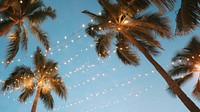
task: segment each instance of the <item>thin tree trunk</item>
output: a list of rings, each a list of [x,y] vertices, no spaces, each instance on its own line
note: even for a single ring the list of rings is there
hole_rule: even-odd
[[[169,86],[178,97],[188,109],[189,110],[191,111],[189,112],[200,112],[199,108],[196,105],[181,89],[177,84],[165,70],[158,64],[146,50],[139,42],[138,44],[138,41],[126,32],[121,32],[124,36],[134,44],[143,54],[153,65],[156,69],[161,75],[165,80]]]
[[[37,105],[39,97],[40,97],[41,87],[38,87],[38,89],[32,106],[31,112],[36,112]]]

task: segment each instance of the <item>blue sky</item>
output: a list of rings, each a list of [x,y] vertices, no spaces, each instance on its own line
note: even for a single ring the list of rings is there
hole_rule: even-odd
[[[98,57],[95,51],[94,43],[93,39],[85,35],[83,26],[90,22],[90,18],[80,12],[86,9],[98,14],[101,9],[96,0],[58,0],[60,1],[52,0],[44,0],[45,4],[50,6],[55,9],[57,13],[57,17],[54,21],[49,19],[44,23],[42,24],[42,28],[48,32],[52,49],[47,55],[47,57],[53,59],[59,63],[59,72],[68,88],[68,97],[66,102],[54,95],[55,107],[53,112],[103,112],[162,112],[188,112],[187,108],[183,105],[179,99],[171,96],[166,90],[167,86],[165,82],[148,61],[137,51],[141,56],[141,63],[138,67],[128,66],[124,66],[117,57],[115,53],[111,53],[110,57],[106,59],[102,59]],[[5,69],[5,65],[1,62],[5,60],[5,49],[9,40],[5,37],[1,37],[0,46],[0,80],[5,80],[16,65],[24,64],[32,67],[32,60],[31,55],[35,50],[37,45],[41,46],[33,36],[29,35],[30,39],[27,53],[20,51],[12,63]],[[191,34],[169,40],[163,39],[159,39],[164,49],[159,56],[155,57],[158,63],[166,70],[168,70],[171,64],[170,60],[176,51],[184,47],[191,37],[193,35],[198,35],[199,28]],[[0,108],[2,112],[28,112],[31,108],[34,96],[29,99],[25,104],[20,104],[17,100],[20,91],[17,90],[12,93],[9,93],[5,95],[1,92],[0,97]],[[182,88],[192,99],[200,107],[200,103],[196,99],[192,98],[190,94],[196,80],[194,79]],[[175,7],[175,12],[168,12],[171,19],[171,23],[173,31],[175,24],[174,22],[176,13],[179,2]],[[37,109],[38,112],[45,112],[47,111],[41,101],[39,103]]]

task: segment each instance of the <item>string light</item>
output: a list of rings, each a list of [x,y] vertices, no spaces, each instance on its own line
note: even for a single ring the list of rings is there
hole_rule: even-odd
[[[133,83],[137,78],[135,77],[130,78],[129,80],[123,81],[119,83],[115,84],[114,85],[109,87],[105,89],[101,89],[103,90],[98,92],[92,94],[92,93],[88,95],[81,99],[74,101],[71,102],[71,103],[64,105],[66,106],[57,107],[57,109],[53,109],[56,110],[59,108],[60,109],[64,107],[65,109],[65,107],[68,108],[70,104],[70,108],[71,107],[77,104],[80,104],[89,100],[93,98],[94,97],[98,97],[104,95],[109,92],[111,92],[115,89],[120,88],[118,87],[123,87],[127,86],[131,84],[133,84]],[[139,97],[137,96],[142,93],[141,91],[139,92],[136,94],[135,93],[135,97]],[[148,77],[144,74],[139,77],[138,75],[138,79],[139,78],[142,76]],[[145,91],[151,90],[149,88],[145,88]],[[130,92],[128,96],[132,96],[132,95]],[[76,88],[78,87],[74,85],[74,88]],[[153,87],[151,86],[150,86],[151,88]],[[123,99],[125,99],[124,97]],[[89,83],[89,80],[88,81]],[[70,88],[71,90],[71,87]]]
[[[83,111],[84,112],[90,112],[98,110],[96,109],[101,109],[110,107],[114,105],[125,101],[131,99],[131,97],[137,97],[142,94],[143,91],[145,92],[151,89],[153,86],[151,86],[146,88],[143,90],[144,91],[138,90],[137,92],[129,93],[125,96],[119,99],[113,100],[115,101],[108,102],[108,103],[95,106],[93,106]]]

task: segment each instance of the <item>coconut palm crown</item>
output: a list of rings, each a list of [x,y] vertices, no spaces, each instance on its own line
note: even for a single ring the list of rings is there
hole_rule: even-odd
[[[173,77],[175,77],[175,80],[179,86],[181,86],[186,83],[188,83],[186,82],[194,77],[196,77],[197,81],[195,86],[192,92],[193,96],[198,99],[200,100],[200,65],[200,39],[199,41],[198,37],[194,36],[185,48],[184,48],[175,55],[172,60],[174,63],[172,67],[169,71],[169,74]]]
[[[149,6],[149,2],[145,0],[136,0],[132,3],[128,5],[121,1],[124,1],[122,0],[118,0],[118,3],[113,3],[109,1],[111,0],[99,0],[99,2],[103,9],[101,12],[101,14],[97,15],[91,12],[86,10],[82,12],[90,16],[95,21],[91,23],[90,23],[86,29],[86,33],[92,37],[95,38],[96,42],[96,50],[99,56],[104,57],[110,56],[109,55],[109,54],[113,40],[116,40],[116,44],[114,44],[114,45],[116,49],[116,53],[119,58],[123,62],[126,64],[134,65],[138,65],[139,59],[133,48],[136,46],[126,37],[127,34],[131,36],[131,38],[134,38],[138,43],[142,45],[149,54],[156,55],[159,53],[158,48],[162,49],[161,45],[160,45],[159,41],[155,40],[157,39],[157,35],[164,38],[171,38],[171,35],[168,18],[164,17],[163,15],[158,13],[154,13],[142,14],[142,10],[143,12]]]
[[[116,51],[116,53],[119,58],[124,64],[135,65],[139,65],[139,58],[133,48],[137,48],[151,63],[160,74],[165,80],[169,86],[175,93],[188,109],[192,112],[199,112],[200,110],[196,105],[181,89],[165,70],[154,60],[152,56],[159,53],[158,49],[162,49],[162,48],[158,40],[157,42],[157,37],[167,38],[168,39],[172,37],[171,35],[168,18],[157,12],[145,14],[145,12],[149,5],[149,2],[146,0],[119,0],[115,1],[107,0],[98,0],[98,1],[102,8],[102,11],[98,15],[86,10],[82,12],[92,17],[93,23],[89,23],[85,31],[89,36],[93,37],[96,41],[96,50],[99,56],[104,58],[108,56],[111,51],[111,46],[114,40],[117,40],[114,44]]]
[[[36,95],[33,104],[31,112],[36,112],[37,103],[39,98],[42,100],[45,106],[48,110],[52,110],[54,106],[54,102],[53,98],[51,94],[52,91],[56,93],[60,98],[65,99],[66,99],[67,91],[66,87],[61,77],[58,77],[58,73],[57,68],[58,67],[57,63],[50,59],[47,59],[42,53],[40,49],[41,48],[37,48],[37,51],[35,51],[33,59],[34,66],[35,66],[34,70],[30,70],[32,68],[24,65],[16,66],[15,68],[7,79],[4,83],[2,89],[2,91],[4,91],[20,89],[22,93],[21,94],[18,100],[21,102],[26,102],[28,98],[32,96],[36,90]]]
[[[21,44],[22,49],[26,51],[28,48],[28,32],[27,27],[28,27],[33,35],[41,42],[44,47],[45,45],[46,50],[49,50],[49,41],[47,37],[47,33],[40,28],[40,24],[44,22],[48,17],[53,19],[56,17],[55,10],[54,10],[50,7],[45,7],[44,3],[40,0],[35,0],[33,3],[32,0],[15,0],[17,1],[9,0],[1,0],[0,4],[2,4],[0,6],[2,6],[0,12],[0,16],[2,19],[2,21],[0,21],[0,36],[3,36],[9,33],[8,37],[9,37],[10,40],[7,48],[6,63],[9,64],[17,54],[20,46]]]

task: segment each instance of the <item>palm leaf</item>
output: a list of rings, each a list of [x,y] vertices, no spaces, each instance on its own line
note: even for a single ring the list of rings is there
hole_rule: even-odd
[[[176,0],[149,0],[154,4],[155,4],[162,13],[165,13],[166,11],[166,9],[171,10],[173,9],[174,4]]]
[[[28,17],[28,19],[31,23],[40,24],[46,20],[48,16],[49,17],[53,19],[55,19],[56,16],[55,11],[56,10],[54,10],[50,7],[46,7],[48,8],[41,9],[37,11],[35,11],[32,15],[31,13]]]
[[[132,65],[137,66],[135,65],[139,65],[139,60],[138,56],[134,53],[130,46],[127,42],[121,41],[123,42],[118,42],[116,46],[117,48],[117,50],[116,50],[118,58],[125,64]]]
[[[25,9],[25,14],[23,15],[29,15],[38,10],[41,9],[42,6],[43,8],[44,4],[42,0],[38,0],[32,3],[27,4],[26,11]]]
[[[162,37],[170,38],[171,37],[171,33],[170,29],[171,29],[169,25],[169,21],[167,17],[165,17],[161,14],[157,13],[154,13],[150,14],[145,14],[141,16],[138,17],[137,21],[132,24],[136,24],[138,26],[143,26],[141,27],[146,28],[152,31],[154,31],[154,32]],[[129,24],[131,24],[130,22]]]
[[[199,19],[200,13],[199,8],[199,4],[197,0],[182,0],[181,5],[181,7],[178,12],[176,19],[176,23],[177,25],[176,30],[176,34],[178,35],[182,35],[187,34],[191,32],[193,30],[198,26],[199,26],[199,22],[200,18]]]
[[[110,49],[111,42],[113,38],[114,34],[113,32],[110,32],[103,35],[100,35],[96,42],[96,50],[99,56],[101,57],[105,57],[109,56],[109,53],[108,52]]]
[[[4,11],[14,4],[16,2],[12,0],[1,0],[0,3],[0,13]]]
[[[36,72],[41,72],[44,67],[45,63],[46,60],[44,55],[43,55],[41,50],[38,46],[37,49],[34,54],[34,61],[33,59],[36,70]]]
[[[88,24],[88,26],[85,30],[86,34],[87,34],[92,37],[94,38],[98,36],[98,32],[95,30],[97,26],[98,25]]]
[[[10,36],[11,40],[9,43],[8,47],[7,48],[7,56],[6,54],[7,58],[6,60],[7,64],[6,62],[7,66],[13,59],[17,54],[19,49],[20,37],[21,30],[19,26],[18,26],[16,30],[15,34],[11,34]]]
[[[172,67],[168,72],[171,76],[175,76],[180,75],[187,73],[189,73],[193,71],[193,66],[192,66],[185,64],[179,63],[177,64],[172,66]]]
[[[149,44],[149,43],[144,41],[138,40],[137,40],[143,47],[144,45],[144,47],[149,54],[156,56],[160,53],[158,49],[156,48],[161,48],[162,50],[160,43],[158,41],[154,40],[156,44]],[[151,43],[153,42],[152,40]],[[156,43],[156,42],[157,42],[158,43]]]
[[[119,9],[117,5],[118,4],[111,3],[111,1],[109,0],[98,0],[99,4],[102,6],[104,14],[108,16],[110,16],[115,19],[116,18],[120,15],[118,15],[119,13],[118,14],[119,10]]]
[[[31,71],[30,67],[24,66],[26,65],[22,65],[20,66],[16,66],[12,73],[10,75],[7,79],[3,85],[2,90],[3,91],[16,88],[20,87],[24,82],[24,78],[28,77],[29,76],[33,76],[33,72]]]
[[[86,14],[91,17],[94,21],[96,21],[100,23],[105,20],[104,19],[103,17],[90,12],[91,11],[85,10],[83,11],[81,12],[85,14]]]
[[[50,92],[45,93],[41,92],[40,94],[40,98],[43,102],[45,106],[45,108],[49,109],[47,110],[52,110],[54,106],[54,101],[52,96]]]
[[[53,77],[57,75],[58,73],[57,69],[58,67],[57,62],[54,61],[50,59],[46,60],[45,61],[44,67],[45,66],[42,71],[43,72],[42,76],[43,75],[46,77]]]
[[[32,96],[35,90],[34,87],[35,89],[34,85],[32,88],[26,88],[21,95],[20,95],[18,100],[21,102],[26,102],[28,98]]]
[[[193,96],[199,100],[200,100],[200,80],[198,79],[197,83],[194,88],[193,93],[192,91]]]
[[[21,40],[22,47],[26,52],[28,48],[28,32],[26,27],[23,23],[22,25],[23,27],[22,38],[22,42]]]
[[[133,17],[138,11],[141,11],[149,7],[150,3],[148,0],[118,0],[118,3],[122,11],[126,11],[126,13],[127,13],[129,17]]]
[[[0,22],[0,36],[1,36],[9,32],[12,27],[14,26],[15,22],[11,21],[13,20],[8,19],[7,21],[7,19]]]
[[[42,29],[38,28],[40,27],[32,24],[31,25],[31,31],[38,39],[45,47],[47,51],[48,51],[50,47],[46,32],[42,31]]]
[[[49,79],[49,81],[53,91],[55,91],[56,94],[60,97],[64,99],[66,99],[67,95],[66,97],[67,93],[67,90],[63,81],[62,82],[62,78],[60,77],[55,76],[54,78]]]

